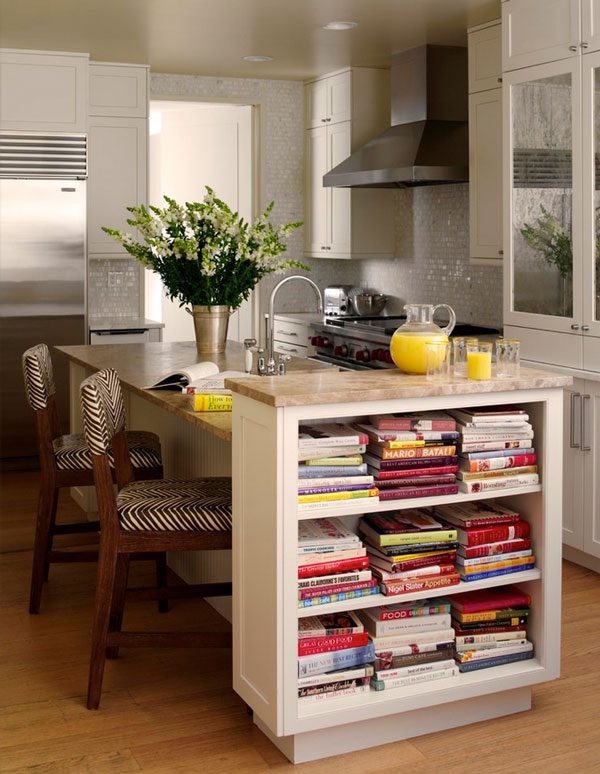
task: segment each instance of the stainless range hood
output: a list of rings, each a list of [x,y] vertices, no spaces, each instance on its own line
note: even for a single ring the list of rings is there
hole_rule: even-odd
[[[323,177],[323,185],[327,187],[401,187],[463,182],[468,181],[468,101],[467,48],[427,45],[394,55],[391,70],[391,127],[353,153]]]

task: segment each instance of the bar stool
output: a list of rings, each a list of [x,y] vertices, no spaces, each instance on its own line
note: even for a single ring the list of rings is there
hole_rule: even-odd
[[[30,595],[29,612],[33,614],[39,613],[43,584],[48,577],[50,563],[97,561],[97,551],[58,551],[53,548],[54,535],[98,532],[99,521],[86,521],[63,524],[55,524],[59,489],[65,487],[94,485],[91,456],[83,434],[60,435],[60,425],[55,399],[55,388],[52,364],[48,347],[44,344],[39,344],[25,351],[22,357],[23,372],[27,399],[35,414],[36,430],[40,464],[40,482]],[[160,443],[157,434],[146,432],[132,432],[127,435],[135,478],[158,479],[163,477]],[[164,555],[151,557],[157,561],[157,581],[159,585],[166,585],[166,559]],[[161,610],[167,609],[168,601],[162,600]],[[110,465],[114,478],[114,467],[111,451]]]
[[[227,478],[209,478],[190,480],[132,481],[133,471],[129,453],[121,388],[117,373],[108,368],[89,377],[81,383],[81,400],[85,437],[91,453],[100,519],[100,546],[87,701],[87,709],[98,709],[106,658],[116,658],[120,646],[158,646],[231,647],[231,632],[123,632],[122,621],[130,556],[133,552],[183,550],[222,550],[231,548],[231,480]],[[231,583],[217,583],[152,590],[155,596],[167,598],[197,596],[206,597],[231,595]],[[111,448],[113,453],[118,495],[114,491],[111,475]]]

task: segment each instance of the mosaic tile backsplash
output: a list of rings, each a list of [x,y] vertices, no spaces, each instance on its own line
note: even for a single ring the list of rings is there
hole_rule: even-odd
[[[388,191],[396,199],[396,258],[349,261],[320,259],[306,260],[311,270],[309,274],[321,288],[333,284],[349,284],[376,289],[390,296],[389,311],[400,311],[404,302],[450,303],[461,321],[497,327],[502,325],[502,267],[477,266],[469,264],[469,217],[468,184]],[[264,165],[263,190],[265,203],[275,199],[274,221],[283,222],[303,220],[303,176],[304,162],[303,85],[295,81],[222,78],[163,74],[151,74],[151,94],[153,98],[179,98],[260,103],[264,134]],[[90,313],[100,316],[138,316],[138,292],[136,268],[131,261],[92,261],[89,287]],[[277,309],[281,311],[314,310],[315,300],[311,289],[304,284],[290,284],[278,296]],[[107,274],[118,262],[123,264],[127,282],[121,287],[108,287]],[[289,255],[303,259],[303,234],[300,228],[288,238]],[[261,310],[265,310],[269,293],[281,277],[272,275],[263,280],[260,286]]]
[[[88,265],[88,317],[109,317],[136,318],[140,317],[139,298],[139,265],[135,260],[127,258],[119,259],[104,259],[90,258]]]

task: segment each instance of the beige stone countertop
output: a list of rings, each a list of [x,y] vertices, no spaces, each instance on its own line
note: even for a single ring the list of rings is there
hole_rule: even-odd
[[[71,361],[91,371],[112,368],[117,371],[124,387],[134,393],[210,433],[226,440],[231,440],[231,412],[194,412],[191,407],[191,397],[175,391],[145,389],[171,372],[183,369],[192,364],[209,360],[217,364],[220,371],[244,371],[244,346],[235,342],[229,341],[224,355],[197,355],[195,342],[183,342],[120,344],[97,346],[87,345],[60,346],[55,348],[57,352],[65,356]],[[292,358],[286,366],[290,372],[301,371],[306,378],[308,371],[331,370],[330,366],[300,358]],[[266,377],[250,376],[235,381],[240,386],[244,381],[255,382],[257,387]],[[275,377],[281,380],[288,377]]]
[[[251,382],[247,380],[227,379],[225,383],[232,391],[274,407],[296,406],[423,397],[471,394],[481,394],[504,391],[562,387],[572,384],[572,377],[550,372],[522,367],[518,377],[504,378],[494,377],[490,380],[476,381],[451,376],[447,381],[427,381],[424,376],[408,375],[394,369],[371,371],[334,372],[330,370],[313,373],[290,373],[283,377],[262,377]]]
[[[88,320],[88,327],[90,331],[117,330],[141,329],[160,328],[164,328],[164,323],[139,317],[90,317]]]

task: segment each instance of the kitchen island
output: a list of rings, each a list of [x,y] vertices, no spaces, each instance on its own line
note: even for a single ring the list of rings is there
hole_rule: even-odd
[[[222,427],[212,436],[231,454],[233,486],[233,687],[253,710],[256,725],[294,762],[308,761],[532,708],[532,686],[555,678],[559,675],[560,637],[562,457],[562,388],[570,384],[570,377],[524,368],[519,377],[476,382],[451,377],[445,382],[434,382],[393,371],[333,373],[329,370],[276,377],[233,379],[226,383],[234,393],[230,448]],[[401,600],[448,596],[465,589],[464,583],[438,591],[414,592],[396,597],[373,596],[321,605],[317,608],[298,608],[297,586],[298,522],[316,513],[297,511],[298,424],[307,421],[365,417],[376,414],[515,403],[526,409],[533,426],[541,483],[493,494],[517,510],[530,524],[536,559],[536,567],[516,573],[469,582],[470,590],[514,583],[531,595],[532,609],[527,637],[534,642],[535,658],[419,684],[300,705],[297,696],[297,638],[299,617],[359,609]],[[362,513],[490,498],[491,494],[478,492],[398,501],[374,502],[347,501],[318,511],[318,517],[339,517],[352,529]],[[153,408],[155,422],[146,426],[164,435],[159,416],[170,417],[184,409],[141,388],[173,366],[138,363],[149,369],[144,376],[124,377],[132,398]],[[185,421],[190,435],[170,437],[167,446],[189,448],[192,435],[210,435],[209,427],[195,418]],[[91,370],[101,366],[97,360],[86,362],[82,347],[64,347],[75,366]],[[178,456],[184,469],[181,475],[190,475],[188,452]],[[159,351],[151,344],[146,357],[155,361]],[[211,467],[213,459],[196,462]]]

